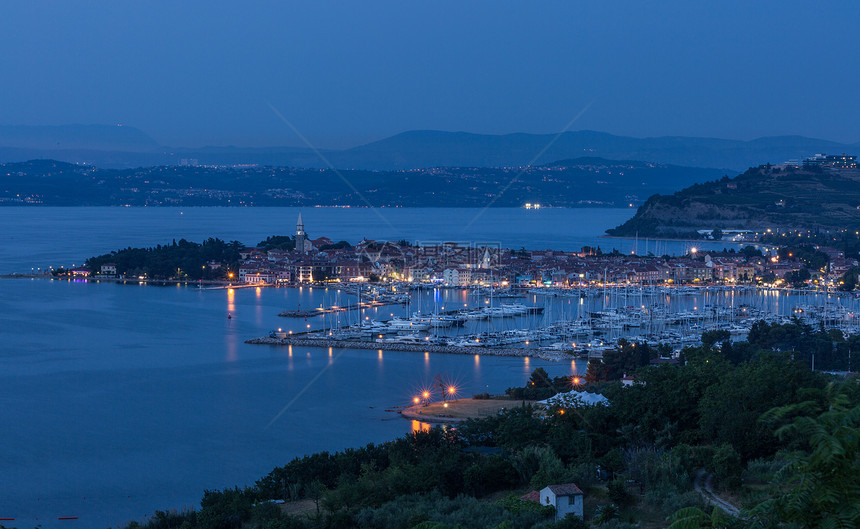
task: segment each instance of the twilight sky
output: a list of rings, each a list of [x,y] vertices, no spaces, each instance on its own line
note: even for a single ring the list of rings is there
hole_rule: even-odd
[[[482,133],[558,132],[588,105],[571,130],[590,129],[631,136],[688,135],[749,139],[769,135],[798,134],[847,142],[860,142],[858,91],[860,84],[860,3],[828,1],[607,1],[399,0],[268,2],[89,0],[5,2],[0,10],[0,124],[42,125],[81,123],[124,124],[139,127],[164,145],[301,145],[299,138],[270,110],[269,102],[319,147],[347,147],[413,129],[459,130]]]

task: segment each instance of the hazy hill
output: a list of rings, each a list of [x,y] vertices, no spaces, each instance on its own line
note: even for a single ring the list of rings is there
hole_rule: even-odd
[[[361,167],[371,163],[386,167],[425,167],[435,165],[474,166],[495,166],[541,164],[560,159],[587,156],[597,156],[609,159],[640,160],[688,166],[732,169],[737,171],[766,162],[779,163],[788,159],[809,156],[820,152],[831,153],[851,151],[854,146],[823,140],[793,136],[771,137],[745,141],[710,138],[682,137],[633,138],[592,131],[566,132],[557,137],[553,134],[530,134],[484,135],[459,132],[411,131],[352,149],[331,154],[336,165]],[[539,158],[534,157],[549,145]]]
[[[50,158],[75,163],[86,163],[102,167],[123,168],[158,165],[176,165],[183,159],[196,159],[202,165],[240,165],[247,164],[319,168],[327,168],[329,163],[340,169],[394,170],[439,167],[499,167],[547,164],[555,160],[592,156],[615,160],[635,160],[683,166],[712,168],[739,172],[748,167],[768,162],[777,163],[818,153],[856,152],[858,146],[799,136],[770,137],[747,141],[690,137],[633,138],[592,131],[573,131],[562,134],[523,134],[493,135],[437,131],[409,131],[350,149],[321,151],[325,161],[309,149],[301,147],[248,148],[239,146],[190,148],[163,147],[135,128],[112,126],[14,127],[0,127],[0,162],[13,162],[36,158]]]
[[[27,149],[47,151],[87,150],[98,151],[150,152],[161,150],[161,146],[153,139],[137,128],[125,126],[86,125],[38,126],[0,125],[0,147],[10,149]]]
[[[700,229],[803,230],[839,230],[860,226],[860,170],[831,170],[818,168],[799,170],[782,170],[761,165],[738,176],[694,185],[670,195],[657,195],[650,197],[626,223],[607,232],[617,236],[685,237]]]
[[[721,177],[722,171],[631,161],[616,161],[591,157],[555,162],[544,166],[495,168],[475,167],[440,167],[427,169],[386,171],[352,170],[339,171],[268,166],[238,168],[203,166],[156,166],[131,169],[103,169],[48,160],[0,165],[0,204],[97,205],[299,206],[304,205],[403,206],[455,206],[459,207],[520,206],[526,203],[569,207],[584,206],[627,207],[639,204],[653,193],[665,193],[690,184]]]

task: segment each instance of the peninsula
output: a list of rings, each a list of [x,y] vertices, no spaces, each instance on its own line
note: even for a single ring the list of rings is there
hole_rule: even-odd
[[[606,233],[615,236],[682,238],[715,238],[714,233],[721,235],[729,233],[740,236],[738,240],[759,241],[771,234],[789,232],[802,238],[808,233],[839,235],[860,225],[860,170],[853,155],[819,155],[802,161],[791,161],[778,165],[764,165],[753,168],[734,178],[725,177],[719,180],[693,185],[670,195],[655,195],[649,198],[631,219]]]

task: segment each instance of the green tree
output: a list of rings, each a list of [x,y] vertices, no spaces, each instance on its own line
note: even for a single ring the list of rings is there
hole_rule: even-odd
[[[810,400],[774,409],[765,415],[764,419],[778,423],[790,419],[789,423],[776,430],[776,435],[782,440],[793,438],[805,443],[806,449],[790,461],[780,473],[773,497],[761,503],[751,511],[751,516],[762,525],[789,524],[796,527],[849,529],[860,526],[860,430],[860,404],[850,401],[847,395],[832,383],[826,388],[824,405],[820,400]]]
[[[585,379],[587,383],[593,383],[606,380],[607,378],[607,370],[603,363],[600,359],[593,358],[588,361]]]
[[[728,528],[734,526],[734,520],[722,510],[715,506],[710,514],[697,507],[689,507],[681,509],[668,517],[670,524],[667,529],[697,529],[708,528],[717,529]]]
[[[624,479],[620,477],[616,477],[607,484],[607,490],[609,499],[614,503],[618,505],[625,505],[629,501],[631,497],[629,493]]]
[[[530,377],[528,384],[529,386],[539,388],[546,387],[550,387],[552,384],[552,379],[545,370],[541,366],[533,371]]]
[[[605,352],[602,361],[605,367],[605,378],[608,380],[618,380],[626,373],[631,373],[641,367],[649,365],[651,359],[657,357],[657,352],[646,343],[632,343],[622,338],[618,341],[618,345],[614,348]]]
[[[801,288],[805,286],[807,281],[812,278],[808,268],[803,268],[797,271],[792,271],[785,274],[785,281],[795,288]]]
[[[839,289],[840,290],[849,292],[854,290],[860,282],[860,280],[858,280],[858,276],[860,276],[860,267],[853,267],[844,273],[840,280]]]
[[[734,369],[727,369],[717,381],[705,390],[699,404],[700,428],[702,437],[718,444],[727,443],[736,450],[744,460],[771,455],[780,447],[772,441],[771,427],[759,420],[762,414],[775,407],[789,404],[795,401],[798,390],[802,387],[813,387],[817,381],[812,373],[800,366],[770,353],[756,361],[743,364]]]
[[[704,331],[701,338],[703,345],[711,346],[712,345],[723,342],[730,339],[730,335],[729,331],[725,330],[711,330],[709,331]]]
[[[605,524],[618,517],[619,513],[619,508],[612,503],[600,506],[595,511],[593,519],[597,523],[601,525]]]
[[[741,254],[748,259],[756,257],[762,257],[762,252],[758,249],[750,245],[748,245],[743,247],[740,251]]]

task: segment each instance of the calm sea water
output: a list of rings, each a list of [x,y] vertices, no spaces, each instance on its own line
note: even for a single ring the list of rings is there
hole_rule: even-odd
[[[355,243],[365,237],[378,240],[455,241],[466,243],[497,243],[510,248],[578,250],[584,245],[598,246],[607,251],[616,248],[625,253],[684,254],[692,244],[681,242],[603,238],[605,230],[622,223],[633,215],[633,209],[570,209],[554,208],[535,210],[519,208],[491,208],[484,211],[466,208],[268,208],[42,208],[2,207],[0,211],[0,274],[82,264],[86,258],[129,246],[151,246],[182,238],[198,242],[210,236],[254,245],[271,235],[294,234],[297,215],[301,211],[308,234],[314,238],[322,236]],[[695,243],[700,248],[721,248],[734,246],[728,243]]]

